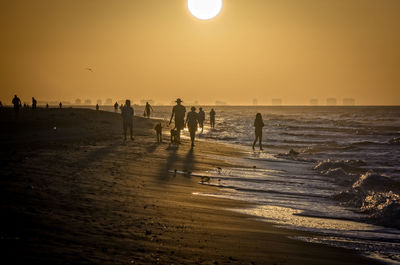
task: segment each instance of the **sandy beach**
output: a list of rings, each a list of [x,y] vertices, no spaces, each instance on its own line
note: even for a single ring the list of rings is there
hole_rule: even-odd
[[[3,264],[333,264],[377,264],[375,260],[368,259],[353,251],[297,241],[289,238],[305,233],[277,228],[270,224],[227,209],[250,207],[244,202],[193,195],[197,192],[214,192],[217,188],[201,184],[199,177],[169,173],[174,169],[192,171],[234,166],[212,158],[214,154],[231,157],[242,155],[240,151],[225,145],[200,141],[192,151],[189,142],[185,141],[178,147],[169,145],[168,129],[164,123],[164,143],[157,144],[153,128],[156,121],[139,117],[134,120],[134,141],[122,141],[121,116],[115,113],[82,109],[50,109],[24,110],[16,121],[12,109],[5,109],[0,112],[1,129],[0,133],[1,155],[0,166],[1,225],[0,238]]]

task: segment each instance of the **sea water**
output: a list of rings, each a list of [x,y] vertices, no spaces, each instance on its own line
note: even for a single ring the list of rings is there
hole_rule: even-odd
[[[287,228],[313,232],[315,236],[296,238],[304,241],[325,244],[357,250],[366,255],[395,264],[400,264],[400,111],[400,107],[336,106],[295,107],[287,106],[215,106],[216,116],[216,129],[209,129],[208,122],[210,107],[204,106],[206,114],[206,125],[204,131],[196,136],[200,139],[218,141],[234,145],[243,150],[245,158],[234,158],[215,155],[219,159],[225,160],[241,167],[215,169],[204,172],[193,172],[194,175],[210,177],[210,181],[203,184],[220,187],[220,192],[200,195],[221,197],[247,201],[258,206],[240,211]],[[264,151],[253,151],[251,147],[254,137],[254,119],[257,112],[262,114],[265,125],[263,129],[263,139]],[[170,119],[171,107],[156,107],[154,114],[161,119]]]

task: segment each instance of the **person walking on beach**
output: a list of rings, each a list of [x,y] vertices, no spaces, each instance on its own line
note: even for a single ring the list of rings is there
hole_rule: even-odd
[[[257,113],[256,116],[254,123],[255,131],[255,139],[253,143],[252,149],[254,150],[255,149],[255,145],[257,141],[258,140],[259,140],[259,144],[260,150],[263,150],[262,145],[262,130],[264,126],[263,120],[261,114],[262,113]]]
[[[125,105],[122,107],[121,112],[122,117],[123,121],[124,140],[125,142],[127,138],[126,136],[127,132],[128,127],[129,128],[130,134],[130,139],[133,140],[133,122],[134,110],[131,106],[131,104],[130,100],[126,100]]]
[[[19,112],[20,109],[22,104],[21,101],[17,95],[14,95],[14,97],[12,101],[12,102],[14,109],[16,118],[18,118]]]
[[[0,102],[0,110],[4,109],[3,108],[3,105],[1,100]]]
[[[212,108],[210,112],[210,124],[211,128],[215,128],[215,117],[216,113],[213,108]]]
[[[118,110],[118,104],[119,103],[115,102],[114,107],[114,111],[117,112]]]
[[[145,112],[145,116],[148,118],[150,118],[150,115],[153,110],[152,106],[147,102],[146,101]]]
[[[97,103],[96,105],[96,111],[100,110],[99,109],[99,105]]]
[[[185,124],[188,127],[190,135],[191,143],[191,147],[194,147],[195,135],[198,129],[199,117],[198,113],[196,113],[196,109],[195,107],[191,107],[191,111],[187,114],[187,116]]]
[[[198,118],[199,125],[201,129],[201,132],[203,132],[205,117],[205,113],[202,108],[201,106],[199,109],[198,117],[199,119]]]
[[[61,110],[62,106],[62,102],[59,103],[59,107]]]
[[[159,143],[163,142],[162,141],[162,127],[161,123],[157,123],[154,129],[156,131],[157,141]]]
[[[37,101],[33,96],[32,99],[32,108],[33,110],[36,109],[37,105]]]
[[[173,118],[175,117],[175,127],[177,131],[177,138],[179,144],[180,142],[180,135],[181,131],[184,127],[185,121],[184,122],[185,117],[186,109],[182,104],[181,106],[182,101],[179,97],[176,101],[177,105],[174,106],[172,112],[169,124],[171,124]]]

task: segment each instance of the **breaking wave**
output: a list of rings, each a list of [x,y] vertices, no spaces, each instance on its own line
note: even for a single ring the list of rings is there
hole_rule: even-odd
[[[335,199],[347,206],[355,207],[361,212],[367,214],[369,220],[377,224],[391,227],[400,228],[400,187],[399,183],[387,176],[379,174],[370,171],[364,174],[363,174],[347,189],[334,196]]]

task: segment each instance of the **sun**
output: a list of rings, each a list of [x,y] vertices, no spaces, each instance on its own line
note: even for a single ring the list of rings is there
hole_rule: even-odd
[[[219,14],[222,8],[222,0],[188,0],[188,8],[191,14],[195,17],[202,20],[208,20],[213,18]]]

